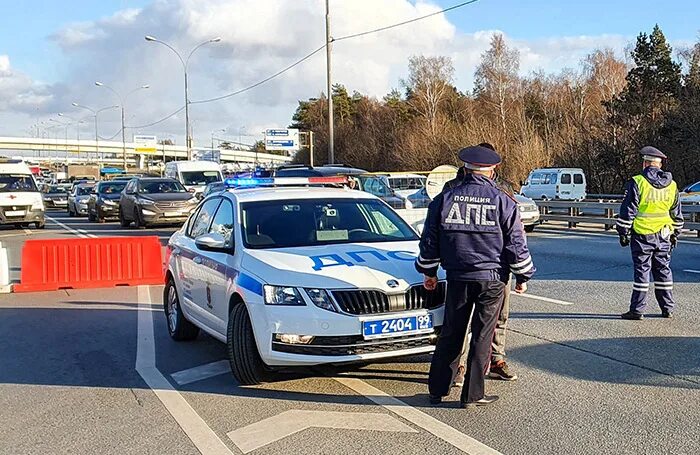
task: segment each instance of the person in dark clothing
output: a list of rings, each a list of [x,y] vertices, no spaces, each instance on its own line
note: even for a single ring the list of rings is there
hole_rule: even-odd
[[[501,160],[499,155],[490,148],[475,146],[462,149],[459,156],[465,163],[465,176],[462,183],[440,194],[431,202],[420,244],[420,251],[415,268],[424,275],[424,287],[430,291],[437,286],[437,270],[440,265],[446,270],[448,286],[445,307],[445,318],[432,361],[429,376],[430,403],[437,404],[448,394],[452,377],[450,365],[459,354],[465,339],[470,314],[474,311],[471,324],[472,334],[467,362],[466,380],[460,399],[462,406],[491,404],[499,398],[495,395],[486,396],[484,392],[484,376],[488,367],[495,325],[503,302],[503,292],[510,273],[516,274],[516,293],[527,292],[527,283],[535,270],[528,248],[516,202],[498,188],[493,180],[495,169]]]
[[[672,294],[673,282],[670,264],[672,250],[675,246],[684,224],[677,186],[670,173],[661,170],[662,160],[667,157],[655,147],[646,146],[640,151],[644,161],[642,174],[636,176],[628,182],[616,225],[622,247],[631,246],[634,269],[634,281],[629,310],[621,315],[622,319],[635,320],[643,319],[647,296],[650,286],[650,272],[653,277],[655,295],[664,318],[671,318],[675,305]]]

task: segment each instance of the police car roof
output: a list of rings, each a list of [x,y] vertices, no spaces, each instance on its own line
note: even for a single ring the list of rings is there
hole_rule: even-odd
[[[366,192],[344,188],[316,187],[287,187],[277,186],[275,187],[263,187],[241,188],[231,189],[225,192],[234,196],[241,202],[277,200],[310,199],[379,199],[375,196]]]

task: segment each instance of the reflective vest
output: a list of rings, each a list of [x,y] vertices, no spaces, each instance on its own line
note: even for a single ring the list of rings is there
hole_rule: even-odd
[[[656,188],[642,175],[633,176],[639,190],[639,199],[638,212],[633,222],[633,232],[644,235],[658,233],[665,227],[672,228],[673,221],[670,215],[670,211],[674,204],[677,190],[677,186],[674,180],[665,188]]]

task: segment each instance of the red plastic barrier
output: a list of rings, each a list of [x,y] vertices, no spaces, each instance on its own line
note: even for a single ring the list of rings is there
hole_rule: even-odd
[[[22,251],[21,282],[13,287],[14,292],[26,292],[56,290],[70,288],[92,288],[160,284],[164,282],[160,242],[157,236],[146,236],[142,237],[112,237],[65,239],[27,240]]]

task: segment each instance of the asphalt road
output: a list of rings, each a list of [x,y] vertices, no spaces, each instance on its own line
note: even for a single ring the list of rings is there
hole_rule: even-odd
[[[488,381],[487,391],[502,396],[497,405],[464,411],[457,406],[457,389],[442,407],[428,406],[426,384],[429,355],[350,368],[324,368],[298,371],[280,376],[279,381],[256,387],[240,387],[226,370],[224,346],[206,335],[187,343],[175,343],[168,337],[162,310],[161,286],[2,295],[0,303],[0,454],[150,453],[361,454],[393,452],[431,454],[459,453],[548,454],[700,454],[700,307],[700,241],[684,241],[674,254],[674,292],[678,305],[674,320],[661,319],[654,303],[648,305],[649,317],[639,322],[619,320],[618,315],[627,308],[632,278],[629,251],[619,247],[616,237],[597,231],[542,229],[528,237],[538,272],[530,287],[530,297],[513,296],[507,351],[510,365],[521,378],[515,383]],[[22,242],[29,238],[157,234],[164,242],[175,228],[151,230],[120,229],[117,223],[96,224],[55,212],[44,231],[0,229],[0,240],[9,251],[13,274],[17,277]]]

